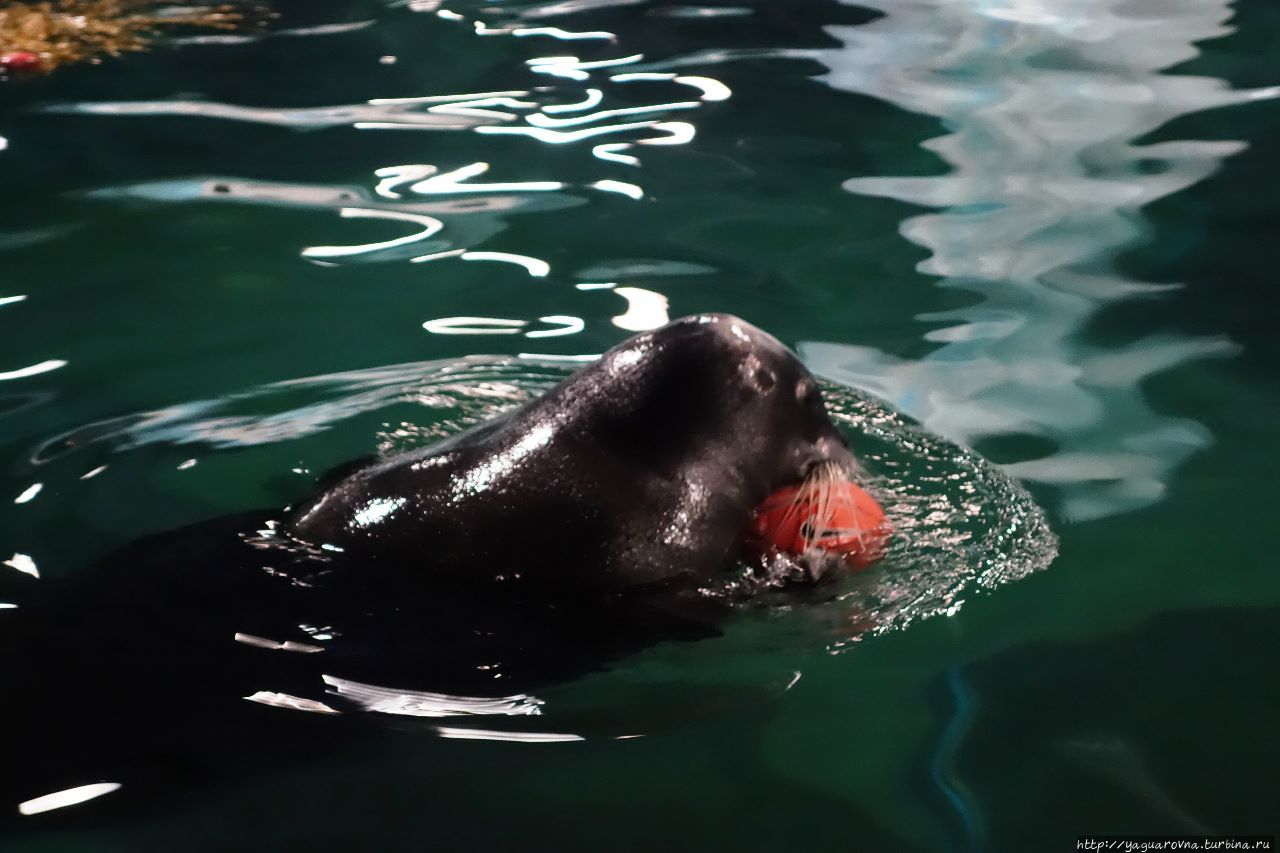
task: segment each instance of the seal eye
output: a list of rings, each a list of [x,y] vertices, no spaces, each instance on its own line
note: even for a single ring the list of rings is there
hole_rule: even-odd
[[[774,387],[776,380],[775,376],[773,372],[763,367],[759,367],[754,373],[753,378],[758,390],[762,392],[767,392]]]

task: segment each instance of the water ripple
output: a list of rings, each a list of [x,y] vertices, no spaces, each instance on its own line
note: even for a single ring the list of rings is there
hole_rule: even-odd
[[[831,651],[842,650],[865,636],[901,629],[920,619],[957,613],[967,599],[1046,567],[1057,554],[1057,541],[1038,506],[1020,486],[980,457],[933,434],[869,398],[846,388],[827,385],[823,391],[833,418],[842,426],[869,472],[868,487],[883,505],[895,532],[883,564],[848,579],[826,603],[808,608],[782,627],[809,645],[817,638]],[[199,400],[88,425],[48,440],[32,453],[32,462],[42,467],[57,462],[46,478],[68,489],[85,466],[76,459],[112,453],[116,477],[126,476],[131,451],[157,444],[189,457],[193,446],[219,451],[280,444],[274,454],[290,460],[307,459],[306,470],[323,470],[342,460],[321,458],[308,448],[316,437],[336,429],[353,430],[356,416],[377,414],[383,424],[375,439],[380,455],[403,452],[437,441],[530,400],[570,374],[571,366],[534,358],[476,357],[463,360],[414,363],[279,382],[217,399]],[[732,574],[706,594],[737,600],[742,579]],[[751,643],[775,652],[780,639],[771,634]],[[789,605],[793,599],[780,595],[771,605]]]
[[[814,53],[830,69],[825,82],[943,120],[950,132],[923,144],[952,168],[939,177],[854,177],[844,183],[845,190],[938,209],[903,221],[901,235],[931,252],[919,271],[941,278],[940,286],[980,294],[979,303],[917,317],[938,328],[923,337],[937,347],[924,358],[902,359],[868,346],[813,342],[800,345],[801,354],[823,375],[873,391],[940,433],[970,444],[995,435],[1022,434],[1049,440],[1054,451],[1007,466],[1018,477],[1058,488],[1065,517],[1081,520],[1132,510],[1163,498],[1172,469],[1212,439],[1200,423],[1157,413],[1139,390],[1144,379],[1196,359],[1234,355],[1239,347],[1226,337],[1179,338],[1157,334],[1117,347],[1091,344],[1082,332],[1101,307],[1129,298],[1156,298],[1177,285],[1128,279],[1115,261],[1118,253],[1148,237],[1144,206],[1203,180],[1246,144],[1242,142],[1185,140],[1140,144],[1138,139],[1186,113],[1275,97],[1277,88],[1236,91],[1217,79],[1166,73],[1165,68],[1196,56],[1196,42],[1226,34],[1231,13],[1226,0],[1192,4],[1095,0],[1068,5],[1016,0],[992,3],[956,3],[937,0],[872,0],[884,17],[859,27],[827,27],[843,47]]]

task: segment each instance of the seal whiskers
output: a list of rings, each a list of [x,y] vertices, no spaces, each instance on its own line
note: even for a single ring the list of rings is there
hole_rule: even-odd
[[[883,554],[889,530],[882,510],[872,497],[856,484],[854,476],[862,470],[852,456],[841,459],[827,459],[811,465],[798,485],[786,487],[770,495],[756,511],[752,538],[748,539],[748,555],[754,548],[757,565],[762,568],[767,586],[795,581],[813,583],[832,576],[840,566],[852,569],[864,568]]]

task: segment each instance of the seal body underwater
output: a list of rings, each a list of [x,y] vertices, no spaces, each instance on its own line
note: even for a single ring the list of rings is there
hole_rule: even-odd
[[[826,413],[816,383],[796,357],[773,337],[734,316],[711,314],[686,318],[631,338],[532,403],[442,443],[358,470],[291,512],[283,527],[291,536],[360,561],[394,565],[415,579],[514,583],[546,589],[611,590],[705,581],[730,566],[739,553],[755,507],[774,490],[803,480],[817,465],[853,466],[847,444]]]

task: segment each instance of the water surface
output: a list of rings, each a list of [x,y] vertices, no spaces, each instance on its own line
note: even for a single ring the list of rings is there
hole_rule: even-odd
[[[554,743],[481,742],[409,732],[122,810],[109,794],[14,836],[19,850],[450,848],[854,847],[868,850],[1066,849],[1087,832],[1252,832],[1273,830],[1278,579],[1265,537],[1273,478],[1277,350],[1269,316],[1275,205],[1276,78],[1265,58],[1280,31],[1280,14],[1258,0],[885,0],[704,5],[580,0],[533,4],[345,2],[283,3],[267,34],[192,36],[143,55],[2,86],[0,170],[9,202],[0,208],[0,454],[9,509],[0,514],[2,555],[25,555],[47,579],[71,575],[135,537],[226,513],[296,500],[327,465],[363,453],[392,451],[453,431],[478,411],[453,400],[383,400],[368,373],[494,354],[567,369],[636,331],[697,310],[732,311],[780,336],[829,382],[840,412],[880,411],[950,447],[971,447],[1029,490],[1061,542],[1053,565],[848,643],[823,632],[822,610],[743,619],[720,640],[664,646],[541,697],[599,736]],[[359,383],[315,383],[358,370]],[[465,390],[506,387],[470,377]]]

